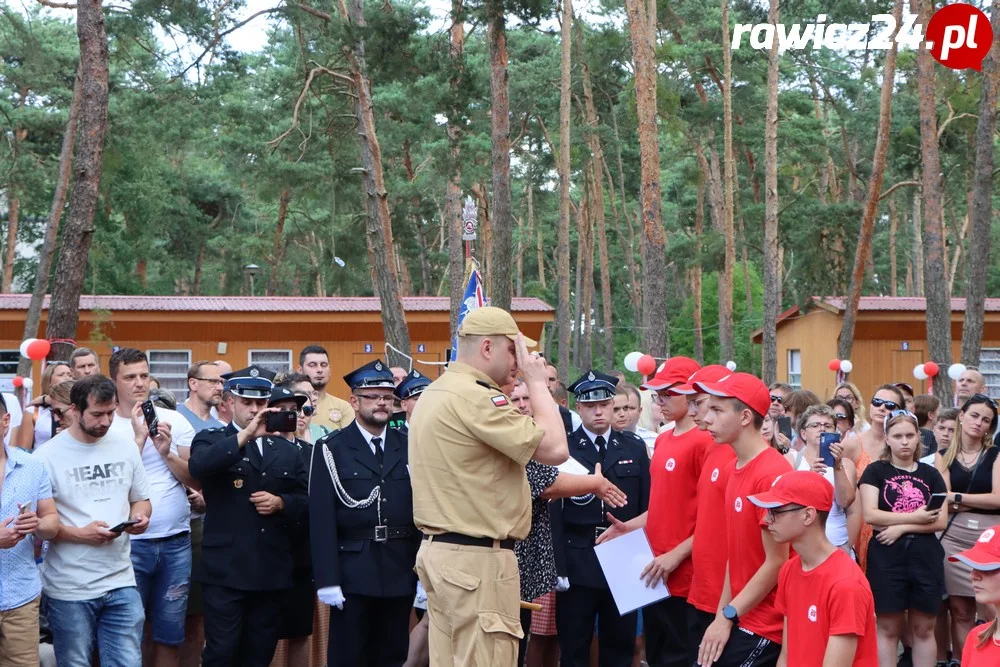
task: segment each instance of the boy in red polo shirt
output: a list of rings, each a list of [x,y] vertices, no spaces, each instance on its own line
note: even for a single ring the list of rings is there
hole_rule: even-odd
[[[674,427],[658,436],[650,465],[650,495],[648,511],[625,524],[609,516],[612,526],[598,538],[597,544],[644,526],[654,557],[641,574],[649,587],[663,579],[671,596],[642,609],[647,661],[650,667],[690,667],[694,657],[692,639],[689,634],[687,597],[692,573],[690,557],[696,516],[696,488],[706,448],[712,444],[711,436],[697,429],[685,398],[670,391],[672,387],[686,383],[699,368],[698,363],[688,357],[672,357],[665,362],[651,380],[642,387],[652,391],[665,420],[674,422]]]
[[[778,574],[788,557],[788,546],[776,543],[768,531],[761,528],[764,512],[756,510],[746,497],[768,490],[780,475],[791,471],[791,466],[781,454],[766,443],[760,433],[764,416],[770,408],[770,395],[766,385],[754,376],[744,373],[733,373],[714,383],[696,382],[694,388],[709,395],[708,411],[703,420],[716,442],[729,443],[737,457],[730,470],[725,497],[725,512],[728,535],[727,550],[727,572],[716,616],[705,632],[699,647],[698,663],[705,666],[715,664],[725,667],[773,667],[777,662],[782,637],[783,619],[773,604]]]
[[[769,491],[748,497],[755,506],[768,510],[764,522],[777,543],[790,543],[796,554],[782,568],[779,575],[776,607],[785,617],[781,655],[778,662],[779,667],[822,667],[826,665],[864,667],[878,665],[878,646],[873,595],[866,577],[848,554],[834,545],[826,538],[825,523],[833,502],[834,488],[825,478],[810,471],[795,471],[783,475]]]
[[[695,382],[717,382],[732,372],[720,365],[709,365],[698,370],[687,383],[669,388],[668,393],[684,395],[695,424],[710,439],[696,487],[697,517],[710,517],[695,523],[691,561],[693,571],[687,601],[689,605],[689,633],[692,643],[692,664],[697,657],[697,643],[716,616],[726,574],[728,536],[725,522],[711,519],[725,515],[725,493],[732,461],[737,457],[728,444],[716,443],[707,432],[703,419],[707,413],[709,395],[697,392],[694,386]]]

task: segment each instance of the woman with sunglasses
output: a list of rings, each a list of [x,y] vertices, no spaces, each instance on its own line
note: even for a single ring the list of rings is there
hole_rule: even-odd
[[[52,387],[60,383],[73,379],[72,372],[68,364],[62,361],[57,361],[47,364],[42,374],[41,383],[41,394],[29,403],[25,408],[23,414],[22,427],[18,429],[14,445],[29,450],[39,447],[54,436],[52,411],[48,396]]]
[[[993,445],[992,436],[997,424],[997,405],[991,398],[982,394],[976,394],[965,401],[958,414],[958,427],[947,448],[936,456],[935,462],[948,487],[948,499],[952,515],[941,539],[946,555],[951,556],[973,547],[983,530],[1000,525],[1000,466],[995,465],[999,449]],[[964,640],[976,621],[976,603],[968,565],[960,559],[949,561],[945,566],[945,583],[948,595],[953,647],[956,655],[962,653]]]
[[[860,480],[860,492],[865,521],[876,528],[868,549],[867,575],[874,595],[879,643],[879,667],[896,667],[899,641],[908,623],[912,642],[912,663],[914,667],[934,667],[936,658],[935,624],[944,585],[944,552],[934,533],[943,530],[947,521],[947,509],[927,510],[933,494],[946,492],[945,480],[933,466],[920,462],[921,446],[916,418],[912,413],[897,409],[885,417],[882,430],[885,434],[882,456],[867,467]]]
[[[971,586],[974,593],[976,602],[988,608],[991,618],[987,624],[973,627],[964,638],[961,663],[962,667],[995,667],[1000,664],[1000,531],[990,527],[982,533],[970,549],[949,557],[949,561],[960,562],[971,570]]]

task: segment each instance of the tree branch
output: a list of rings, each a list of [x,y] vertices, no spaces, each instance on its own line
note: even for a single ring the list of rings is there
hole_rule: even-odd
[[[902,181],[895,184],[887,189],[888,190],[883,191],[879,198],[879,202],[893,193],[896,189],[902,187],[915,186],[920,187],[922,182],[914,180],[909,181]]]
[[[273,140],[267,142],[267,145],[273,150],[277,149],[284,140],[299,127],[299,113],[303,102],[306,96],[309,92],[313,81],[317,73],[325,73],[335,78],[347,81],[353,86],[355,82],[352,78],[324,67],[318,66],[310,69],[303,87],[297,99],[293,109],[292,125],[284,132]]]
[[[76,3],[66,2],[60,2],[53,0],[35,0],[40,4],[47,7],[58,9],[76,9],[77,6]]]
[[[279,6],[266,9],[256,12],[237,24],[223,31],[216,33],[211,43],[202,52],[197,58],[180,72],[169,80],[171,83],[181,78],[189,71],[200,64],[200,63],[208,54],[214,50],[222,38],[232,33],[248,24],[255,19],[262,15],[283,12],[287,8],[283,6]],[[39,2],[47,2],[50,0],[36,0]]]

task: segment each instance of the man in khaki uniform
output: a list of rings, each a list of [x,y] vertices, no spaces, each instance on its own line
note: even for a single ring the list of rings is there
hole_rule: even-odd
[[[469,312],[458,331],[458,354],[445,373],[424,390],[411,418],[409,436],[409,455],[415,524],[425,537],[417,556],[416,569],[428,597],[430,664],[435,665],[514,667],[522,632],[519,619],[519,578],[513,543],[526,537],[530,528],[530,493],[524,470],[529,459],[556,466],[568,458],[567,442],[558,409],[547,388],[547,371],[544,359],[526,349],[536,343],[520,334],[512,316],[500,308],[482,307]],[[519,370],[528,386],[533,418],[521,414],[498,387],[511,384]]]

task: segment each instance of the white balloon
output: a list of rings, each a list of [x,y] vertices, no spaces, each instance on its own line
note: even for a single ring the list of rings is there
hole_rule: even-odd
[[[38,339],[32,338],[24,340],[21,344],[19,348],[20,354],[25,357],[28,357],[27,351],[27,347],[33,342]]]
[[[853,369],[853,363],[849,360],[841,360],[841,366],[840,370],[846,374],[850,373]]]
[[[29,377],[25,377],[23,380],[23,388],[27,390],[31,390],[33,386],[33,380]]]
[[[914,377],[919,380],[924,380],[928,379],[928,375],[924,372],[924,364],[922,363],[914,367],[913,372]]]
[[[640,352],[634,351],[627,354],[624,358],[623,364],[626,370],[633,372],[638,372],[637,364],[639,359],[644,355]]]
[[[952,379],[957,381],[960,377],[967,369],[966,365],[959,363],[953,363],[948,369],[948,376]]]
[[[737,367],[737,365],[735,361],[730,360],[726,364],[726,368],[731,371],[736,371]]]

